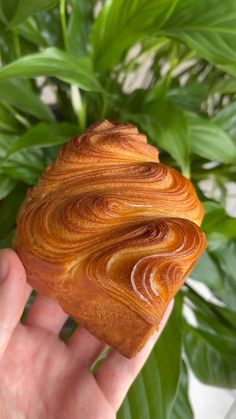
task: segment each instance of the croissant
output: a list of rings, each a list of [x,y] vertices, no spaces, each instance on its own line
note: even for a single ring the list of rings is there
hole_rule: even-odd
[[[40,293],[57,299],[64,310],[93,334],[128,358],[133,357],[143,346],[151,334],[157,329],[169,302],[177,292],[206,246],[205,236],[199,227],[204,214],[204,210],[190,181],[175,170],[159,162],[157,149],[147,143],[146,137],[134,125],[106,120],[92,125],[85,133],[74,138],[61,149],[55,162],[48,166],[37,185],[29,190],[18,214],[14,246],[26,269],[28,282]]]

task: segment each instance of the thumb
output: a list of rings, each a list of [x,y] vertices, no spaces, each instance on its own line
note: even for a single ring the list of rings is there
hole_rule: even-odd
[[[26,283],[26,277],[24,268],[20,260],[14,251],[10,249],[5,249],[0,251],[0,360],[8,344],[15,328],[20,319],[30,289]]]

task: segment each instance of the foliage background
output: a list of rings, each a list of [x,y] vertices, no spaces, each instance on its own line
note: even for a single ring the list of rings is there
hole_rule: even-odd
[[[203,226],[210,245],[192,275],[195,281],[204,282],[214,295],[214,303],[208,301],[188,282],[176,300],[175,309],[161,338],[128,395],[118,415],[119,419],[168,418],[191,419],[193,415],[188,398],[188,368],[192,369],[195,375],[204,383],[225,388],[236,388],[236,219],[226,213],[228,185],[236,182],[236,4],[233,0],[109,0],[105,1],[85,0],[0,0],[0,49],[1,53],[0,92],[0,247],[10,246],[14,233],[16,213],[24,197],[27,188],[35,183],[47,164],[54,159],[59,148],[73,135],[82,132],[90,122],[105,118],[126,120],[137,124],[148,136],[151,143],[160,149],[162,161],[177,168],[193,181],[206,208],[206,215]],[[53,95],[53,103],[49,106],[41,100],[46,88],[50,88]],[[187,306],[196,320],[191,325],[185,315]],[[211,191],[204,195],[205,180],[211,185]]]

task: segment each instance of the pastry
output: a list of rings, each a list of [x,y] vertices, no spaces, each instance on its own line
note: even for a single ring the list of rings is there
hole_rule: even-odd
[[[177,292],[206,246],[205,236],[199,227],[204,214],[204,210],[190,181],[174,169],[159,162],[157,149],[147,143],[146,137],[133,125],[120,122],[110,122],[106,120],[92,125],[85,133],[72,139],[60,151],[55,162],[49,165],[36,186],[28,190],[27,195],[18,214],[16,234],[14,240],[14,246],[25,267],[28,281],[38,292],[57,299],[62,307],[70,316],[83,325],[93,334],[128,358],[133,357],[143,346],[151,334],[157,329],[169,302]]]

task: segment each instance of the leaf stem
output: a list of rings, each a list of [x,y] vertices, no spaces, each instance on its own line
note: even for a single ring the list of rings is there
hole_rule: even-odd
[[[66,0],[60,0],[60,12],[61,26],[63,38],[65,50],[67,51],[69,48],[69,42],[67,30],[66,13]]]

